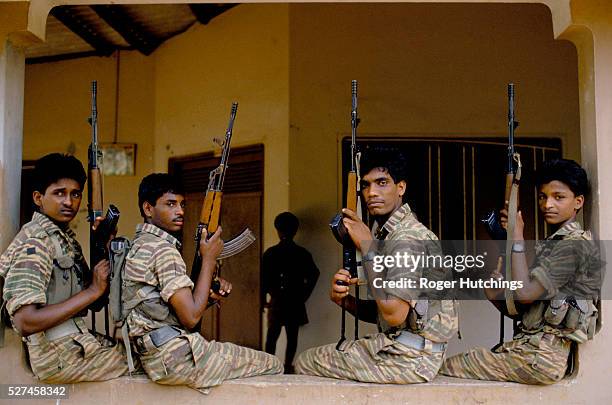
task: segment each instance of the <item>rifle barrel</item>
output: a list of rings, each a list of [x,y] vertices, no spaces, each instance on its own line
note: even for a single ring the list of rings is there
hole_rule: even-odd
[[[233,127],[236,116],[238,106],[238,102],[233,102],[231,108],[230,117],[224,143],[220,165],[221,169],[221,173],[219,175],[219,183],[217,189],[218,191],[222,190],[224,182],[227,165],[227,161],[229,157],[230,148],[230,144],[233,131]]]
[[[357,109],[358,105],[357,98],[358,84],[357,80],[352,80],[351,87],[352,98],[351,121],[351,171],[354,172],[356,171],[356,166],[355,162],[356,154],[356,130],[358,123],[358,114]]]
[[[92,158],[90,163],[92,168],[97,168],[98,166],[97,153],[98,155],[98,146],[97,123],[97,81],[93,80],[91,84],[91,114],[90,123],[92,130],[92,141],[91,148]]]
[[[514,84],[509,82],[508,87],[508,168],[507,173],[514,173],[514,168],[513,157],[515,152],[514,147],[514,133],[515,125],[514,102]]]

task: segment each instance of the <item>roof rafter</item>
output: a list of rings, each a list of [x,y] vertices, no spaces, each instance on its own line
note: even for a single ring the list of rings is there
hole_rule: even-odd
[[[145,55],[149,55],[164,41],[151,34],[147,28],[133,18],[124,10],[123,6],[115,5],[92,5],[91,7],[96,13],[100,17],[118,33],[133,47]]]
[[[99,32],[86,21],[71,11],[71,6],[61,6],[59,7],[54,7],[50,13],[66,27],[94,48],[96,54],[104,56],[110,56],[117,48],[117,46],[103,37]]]
[[[198,4],[191,4],[189,5],[192,12],[200,23],[204,25],[208,24],[212,19],[235,6],[239,4],[226,3],[218,4],[206,4],[200,3]]]

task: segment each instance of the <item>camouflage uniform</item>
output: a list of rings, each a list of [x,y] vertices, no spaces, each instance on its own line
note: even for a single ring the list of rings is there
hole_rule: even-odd
[[[494,351],[484,348],[475,348],[466,353],[456,355],[448,359],[440,371],[441,374],[455,377],[499,381],[510,381],[528,384],[552,384],[562,379],[565,375],[571,350],[572,342],[582,343],[587,340],[589,325],[594,323],[597,317],[597,311],[589,300],[584,320],[576,330],[566,330],[550,325],[544,318],[550,301],[537,301],[530,305],[522,315],[518,333],[512,341],[504,343]],[[601,280],[595,280],[590,272],[599,256],[593,243],[590,232],[584,232],[577,221],[565,225],[547,239],[536,244],[536,261],[530,271],[531,278],[539,281],[545,290],[545,299],[570,296],[595,297]]]
[[[18,309],[25,305],[49,305],[62,302],[82,290],[82,277],[87,268],[79,245],[70,229],[62,230],[43,214],[34,213],[32,220],[23,227],[0,258],[0,275],[5,278],[3,295],[8,313],[12,317]],[[49,383],[71,383],[85,381],[99,381],[115,378],[126,373],[127,367],[120,345],[112,348],[101,345],[95,337],[89,333],[82,316],[86,315],[86,310],[81,314],[45,331],[31,335],[22,339],[26,343],[32,370],[40,380]]]
[[[161,229],[151,224],[140,224],[126,261],[123,282],[122,299],[125,307],[129,308],[134,307],[127,316],[129,335],[135,346],[144,369],[150,378],[157,383],[171,385],[185,385],[206,393],[206,388],[221,384],[225,380],[267,374],[277,374],[282,372],[282,366],[279,360],[272,355],[233,344],[206,340],[198,333],[188,333],[180,323],[168,301],[176,291],[182,288],[193,288],[193,283],[187,275],[185,264],[179,252],[180,242],[175,238]],[[156,339],[159,333],[168,339]],[[131,303],[135,298],[138,302],[135,306]]]
[[[300,354],[296,361],[296,373],[367,382],[403,384],[428,382],[434,378],[443,362],[446,348],[446,343],[457,330],[458,323],[456,306],[454,300],[432,300],[424,299],[413,289],[385,289],[384,294],[410,303],[411,308],[406,320],[402,325],[393,328],[386,324],[379,311],[378,318],[379,333],[368,335],[358,340],[345,342],[340,350],[336,350],[336,343],[310,349]],[[387,251],[378,253],[393,255],[401,250],[409,254],[417,253],[401,242],[411,241],[428,242],[424,245],[430,255],[442,253],[436,236],[416,219],[407,203],[392,214],[385,224],[374,233],[377,239],[384,239]],[[425,274],[422,268],[410,273],[401,268],[387,268],[386,280],[390,280],[405,277],[418,279]],[[440,273],[435,277],[447,279],[453,275],[448,271],[436,270]],[[427,313],[418,315],[415,307],[424,305],[428,307]],[[402,336],[410,335],[412,343],[400,342]],[[373,293],[368,282],[368,293],[371,299]],[[419,347],[414,342],[421,342],[423,347]]]

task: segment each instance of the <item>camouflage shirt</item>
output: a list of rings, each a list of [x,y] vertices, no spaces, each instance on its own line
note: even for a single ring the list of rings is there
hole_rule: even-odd
[[[393,296],[409,303],[411,308],[405,324],[396,329],[407,329],[424,337],[436,342],[447,342],[456,331],[458,326],[457,312],[454,300],[435,300],[424,298],[424,294],[417,288],[383,288],[386,296]],[[396,210],[389,218],[382,227],[375,228],[374,235],[377,239],[384,239],[383,248],[376,254],[388,256],[394,256],[398,254],[417,255],[442,255],[442,249],[435,234],[417,220],[416,216],[411,211],[410,206],[406,203]],[[431,280],[452,280],[452,274],[450,270],[427,268],[422,266],[412,269],[395,266],[387,266],[383,274],[385,280],[411,279],[419,286],[419,280],[424,277]],[[379,314],[379,326],[382,331],[391,331],[390,327]],[[431,290],[426,293],[431,298]]]
[[[193,288],[194,284],[186,273],[186,265],[179,251],[181,244],[176,238],[153,224],[138,224],[132,247],[126,259],[124,277],[124,287],[122,291],[122,299],[124,303],[133,298],[133,294],[141,288],[147,286],[154,286],[161,297],[151,302],[146,301],[139,305],[127,316],[127,320],[130,336],[137,337],[166,325],[181,326],[168,301],[176,291],[182,288]]]
[[[534,301],[522,316],[521,330],[530,333],[543,330],[547,332],[568,337],[579,342],[586,341],[590,322],[595,322],[597,315],[592,302],[599,297],[603,276],[598,248],[589,231],[584,231],[579,223],[574,221],[566,224],[545,240],[537,242],[535,248],[535,261],[530,270],[530,278],[538,281],[545,290],[542,300]],[[558,325],[550,324],[545,320],[545,314],[551,304],[551,300],[562,300],[572,296],[582,307],[585,313],[580,317],[577,329],[566,329],[563,323]]]
[[[563,226],[545,240],[537,243],[535,249],[535,262],[530,271],[530,277],[539,281],[546,291],[545,298],[550,299],[560,294],[582,297],[596,297],[601,284],[601,278],[593,279],[594,274],[601,276],[601,272],[593,272],[596,265],[592,260],[598,256],[594,244],[587,241],[592,241],[591,233],[582,229],[581,224],[575,221]]]
[[[71,287],[71,296],[81,290],[82,282],[82,271],[87,269],[80,245],[75,238],[74,232],[68,228],[63,231],[45,215],[35,212],[30,222],[24,225],[4,253],[0,258],[0,276],[5,278],[3,295],[8,313],[12,317],[17,310],[24,305],[35,304],[44,305],[48,303],[48,292],[50,284],[62,282],[54,279],[54,266],[58,264],[66,270],[63,277],[66,281],[69,277],[74,280]],[[64,260],[80,266],[65,266],[58,261],[60,257]],[[74,276],[69,272],[75,272]]]

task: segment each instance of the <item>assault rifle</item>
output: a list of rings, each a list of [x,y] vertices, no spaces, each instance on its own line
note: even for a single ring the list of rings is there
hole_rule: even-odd
[[[224,181],[228,163],[233,126],[236,115],[238,104],[234,102],[232,104],[229,122],[225,135],[225,139],[221,143],[217,142],[222,148],[221,160],[219,166],[210,172],[208,184],[200,216],[199,223],[196,230],[195,240],[196,244],[194,259],[192,267],[191,276],[192,281],[196,283],[200,274],[202,263],[202,258],[199,251],[199,245],[202,237],[208,238],[215,233],[219,225]],[[236,237],[224,243],[223,249],[218,258],[220,260],[233,256],[241,252],[249,246],[255,241],[255,236],[251,230],[247,228]],[[218,261],[211,288],[217,294],[220,288],[220,283],[218,278],[220,274],[220,265]],[[209,298],[209,304],[213,302]]]
[[[507,232],[501,225],[500,219],[497,210],[491,210],[481,221],[485,226],[488,233],[493,240],[506,240],[506,248],[502,255],[504,259],[506,272],[505,275],[506,280],[511,280],[511,252],[514,224],[517,212],[518,196],[518,187],[521,175],[521,168],[520,155],[515,152],[514,143],[514,130],[518,127],[519,123],[515,120],[514,107],[514,83],[508,83],[508,137],[507,160],[504,200],[504,208],[508,210],[508,221]],[[507,310],[510,316],[514,316],[517,312],[512,297],[512,291],[506,291],[506,302]],[[500,317],[500,344],[503,343],[504,335],[504,314],[502,310]]]
[[[102,217],[103,211],[103,198],[102,177],[99,161],[101,157],[101,152],[98,145],[97,126],[97,82],[92,80],[91,91],[91,116],[89,119],[92,131],[92,139],[88,153],[88,176],[89,180],[88,195],[88,219],[92,225],[97,217]],[[110,204],[103,221],[100,222],[95,230],[90,228],[90,271],[86,278],[86,282],[91,282],[93,275],[93,269],[101,260],[109,258],[109,252],[107,248],[108,242],[115,231],[119,220],[120,212],[114,205]],[[106,335],[109,336],[110,332],[108,308],[108,296],[105,294],[97,300],[89,307],[92,311],[92,328],[95,333],[95,313],[104,308],[105,316],[105,327]]]
[[[357,185],[358,181],[357,170],[357,156],[356,137],[357,127],[360,121],[357,111],[357,93],[358,85],[356,80],[352,80],[351,87],[352,100],[351,117],[351,168],[347,176],[346,208],[357,213],[357,202],[358,196]],[[358,277],[357,266],[357,255],[356,248],[346,228],[343,223],[343,216],[340,212],[330,221],[330,227],[334,236],[343,247],[343,268],[349,272],[352,278]],[[341,337],[336,347],[339,351],[342,344],[346,339],[345,335],[346,319],[345,298],[343,298],[342,306],[341,329]],[[356,304],[355,309],[354,325],[355,339],[357,341],[359,335],[358,330],[359,317],[358,313],[359,299],[359,286],[356,286],[355,291]],[[340,285],[347,285],[342,281],[336,281]]]

